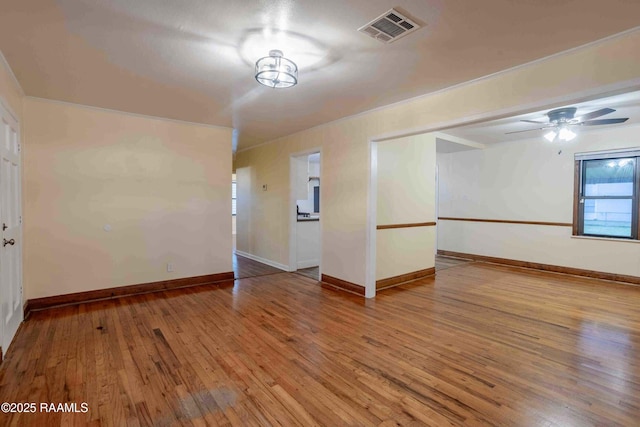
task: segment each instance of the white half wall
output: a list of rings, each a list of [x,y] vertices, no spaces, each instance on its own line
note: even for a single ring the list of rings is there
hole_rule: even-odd
[[[377,206],[376,221],[378,225],[393,225],[431,222],[435,221],[435,176],[436,136],[427,134],[379,142],[377,148]],[[435,229],[431,226],[381,229],[376,232],[376,281],[434,267],[435,259]]]

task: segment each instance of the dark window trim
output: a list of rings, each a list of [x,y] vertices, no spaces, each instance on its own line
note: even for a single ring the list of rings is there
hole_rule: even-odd
[[[627,150],[616,150],[591,153],[583,153],[575,155],[576,159],[574,163],[574,187],[573,210],[573,220],[572,235],[577,236],[596,237],[601,238],[635,240],[640,240],[640,157],[639,148]],[[585,171],[583,165],[584,161],[616,159],[616,158],[627,157],[635,159],[635,165],[633,183],[633,196],[584,196],[584,177]],[[584,199],[631,199],[632,207],[631,237],[590,234],[585,234],[583,230],[584,224]],[[624,152],[629,151],[628,155]]]

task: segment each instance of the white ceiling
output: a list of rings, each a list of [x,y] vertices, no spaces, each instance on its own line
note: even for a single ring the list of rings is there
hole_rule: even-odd
[[[443,131],[445,134],[474,141],[485,145],[502,142],[510,142],[538,137],[542,138],[545,131],[541,130],[511,134],[506,133],[528,129],[537,129],[543,126],[524,122],[520,120],[548,121],[547,112],[552,109],[566,107],[577,107],[576,117],[607,107],[617,111],[597,118],[597,119],[630,118],[622,124],[591,126],[576,126],[572,129],[578,133],[592,132],[614,127],[640,125],[640,91],[623,94],[584,102],[565,105],[552,106],[547,109],[506,118],[473,124]]]
[[[356,113],[434,91],[579,46],[640,25],[640,0],[456,0],[250,0],[234,1],[196,0],[22,0],[3,3],[0,15],[0,47],[27,95],[155,116],[237,128],[240,149]],[[299,84],[291,89],[273,90],[258,85],[253,76],[254,61],[276,47],[300,66]],[[387,46],[360,33],[356,29],[394,6],[425,27]]]

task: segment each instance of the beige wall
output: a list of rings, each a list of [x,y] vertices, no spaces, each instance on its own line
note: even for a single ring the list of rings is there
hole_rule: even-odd
[[[452,217],[571,223],[573,212],[574,153],[581,152],[640,147],[640,125],[634,127],[582,130],[573,142],[548,144],[540,135],[524,141],[490,145],[486,149],[438,155],[439,177],[439,216]],[[438,221],[438,249],[628,275],[640,276],[640,243],[631,241],[573,238],[571,227],[447,221]]]
[[[26,98],[24,108],[24,238],[25,242],[24,271],[25,298],[31,298],[231,271],[231,129],[209,127],[130,115],[30,98]],[[167,263],[172,263],[174,272],[167,272]]]
[[[465,85],[307,130],[237,154],[236,167],[251,167],[257,181],[250,189],[251,205],[254,212],[247,226],[238,229],[238,246],[243,241],[253,254],[283,264],[288,264],[289,227],[289,155],[322,146],[322,273],[363,285],[365,281],[365,266],[369,171],[369,140],[377,136],[440,127],[469,118],[491,117],[548,103],[580,98],[638,84],[640,80],[640,57],[637,53],[640,42],[640,30],[613,39],[576,50]],[[260,186],[264,183],[269,185],[269,191],[261,193]]]
[[[436,146],[435,135],[425,134],[381,142],[377,144],[377,225],[385,225],[430,222],[435,221],[435,180]],[[376,230],[376,280],[383,279],[435,267],[435,227],[419,227],[417,228],[396,228]]]

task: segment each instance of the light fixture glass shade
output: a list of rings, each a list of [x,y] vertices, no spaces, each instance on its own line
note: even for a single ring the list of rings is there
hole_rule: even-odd
[[[562,141],[569,141],[573,140],[576,136],[576,133],[572,132],[568,127],[562,127],[559,131],[559,139]]]
[[[552,130],[550,131],[544,135],[544,138],[548,140],[549,142],[553,142],[555,139],[557,135],[558,134],[554,131]]]
[[[296,64],[292,61],[283,57],[283,53],[278,50],[270,50],[269,56],[261,58],[256,62],[255,73],[255,79],[261,84],[273,88],[284,88],[291,87],[297,84],[298,78],[298,69]]]

